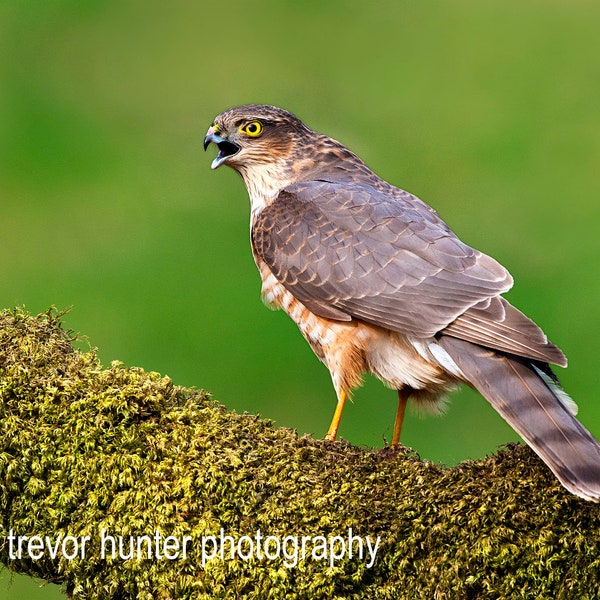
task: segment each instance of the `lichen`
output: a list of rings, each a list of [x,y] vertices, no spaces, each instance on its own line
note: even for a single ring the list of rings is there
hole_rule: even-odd
[[[228,411],[203,391],[177,387],[169,378],[116,362],[104,369],[93,350],[75,349],[76,336],[61,327],[62,314],[52,310],[34,317],[18,309],[0,312],[0,560],[11,569],[63,585],[68,594],[77,599],[170,599],[174,598],[349,599],[596,598],[600,568],[600,508],[568,494],[527,447],[512,445],[485,459],[445,468],[422,460],[410,449],[376,451],[304,437],[256,416]],[[330,561],[311,557],[290,567],[283,556],[271,559],[214,558],[203,563],[202,540],[223,532],[235,539],[261,531],[264,536],[341,536],[351,528],[356,534],[382,540],[372,567],[355,555]],[[101,555],[101,532],[126,539],[158,534],[180,540],[190,538],[186,557],[126,559]],[[9,532],[19,536],[47,536],[52,541],[90,536],[84,556],[71,556],[69,546],[52,558],[47,551],[38,560],[25,553],[19,559],[9,556]]]

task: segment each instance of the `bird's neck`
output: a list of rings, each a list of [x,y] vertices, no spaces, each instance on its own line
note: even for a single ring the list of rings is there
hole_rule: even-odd
[[[289,174],[286,175],[287,168],[277,162],[273,162],[259,165],[253,165],[250,167],[242,167],[238,169],[248,192],[251,204],[251,212],[252,218],[255,218],[263,209],[274,201],[281,190],[295,181]]]

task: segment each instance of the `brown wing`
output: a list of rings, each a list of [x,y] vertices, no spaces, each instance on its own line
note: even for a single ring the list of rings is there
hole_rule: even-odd
[[[492,348],[503,350],[518,355],[567,367],[567,360],[561,350],[549,342],[541,329],[532,321],[503,298],[498,296],[482,302],[470,308],[442,331],[445,334]]]
[[[348,315],[405,333],[421,337],[433,336],[470,307],[509,288],[512,282],[508,272],[492,259],[460,242],[430,208],[423,210],[418,200],[406,193],[394,195],[363,185],[314,181],[296,184],[281,192],[276,201],[262,211],[255,220],[252,235],[255,251],[267,263],[278,280],[302,302],[317,309],[319,305],[330,306]]]
[[[260,212],[252,227],[252,240],[255,251],[268,265],[277,279],[297,298],[311,310],[322,317],[344,319],[354,318],[417,337],[430,337],[450,326],[444,333],[531,358],[561,363],[562,353],[548,342],[537,326],[502,299],[504,311],[499,311],[495,297],[512,287],[512,279],[507,271],[493,259],[462,243],[432,209],[414,196],[386,184],[373,187],[363,183],[310,181],[296,184],[283,190],[275,201]],[[522,321],[506,319],[507,306],[522,317]],[[500,328],[504,336],[496,335]]]

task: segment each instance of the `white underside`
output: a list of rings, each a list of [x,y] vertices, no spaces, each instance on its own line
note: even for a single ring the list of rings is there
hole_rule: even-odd
[[[434,339],[428,340],[418,340],[390,332],[376,338],[372,338],[366,348],[368,362],[372,372],[388,386],[398,390],[407,385],[416,390],[422,389],[431,385],[443,384],[447,378],[438,376],[440,369],[458,378],[462,376],[459,368],[443,348],[438,345]],[[415,349],[419,356],[415,357],[412,352],[407,352],[407,346]]]

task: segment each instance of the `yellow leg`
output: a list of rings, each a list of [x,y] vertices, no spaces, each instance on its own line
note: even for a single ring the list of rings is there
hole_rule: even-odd
[[[403,423],[407,402],[410,395],[410,391],[405,389],[401,390],[398,390],[398,405],[395,420],[392,440],[391,445],[392,449],[398,446]]]
[[[328,431],[325,437],[325,439],[333,441],[336,439],[339,426],[341,420],[344,407],[347,397],[347,393],[343,390],[339,395],[337,404],[335,412]]]

